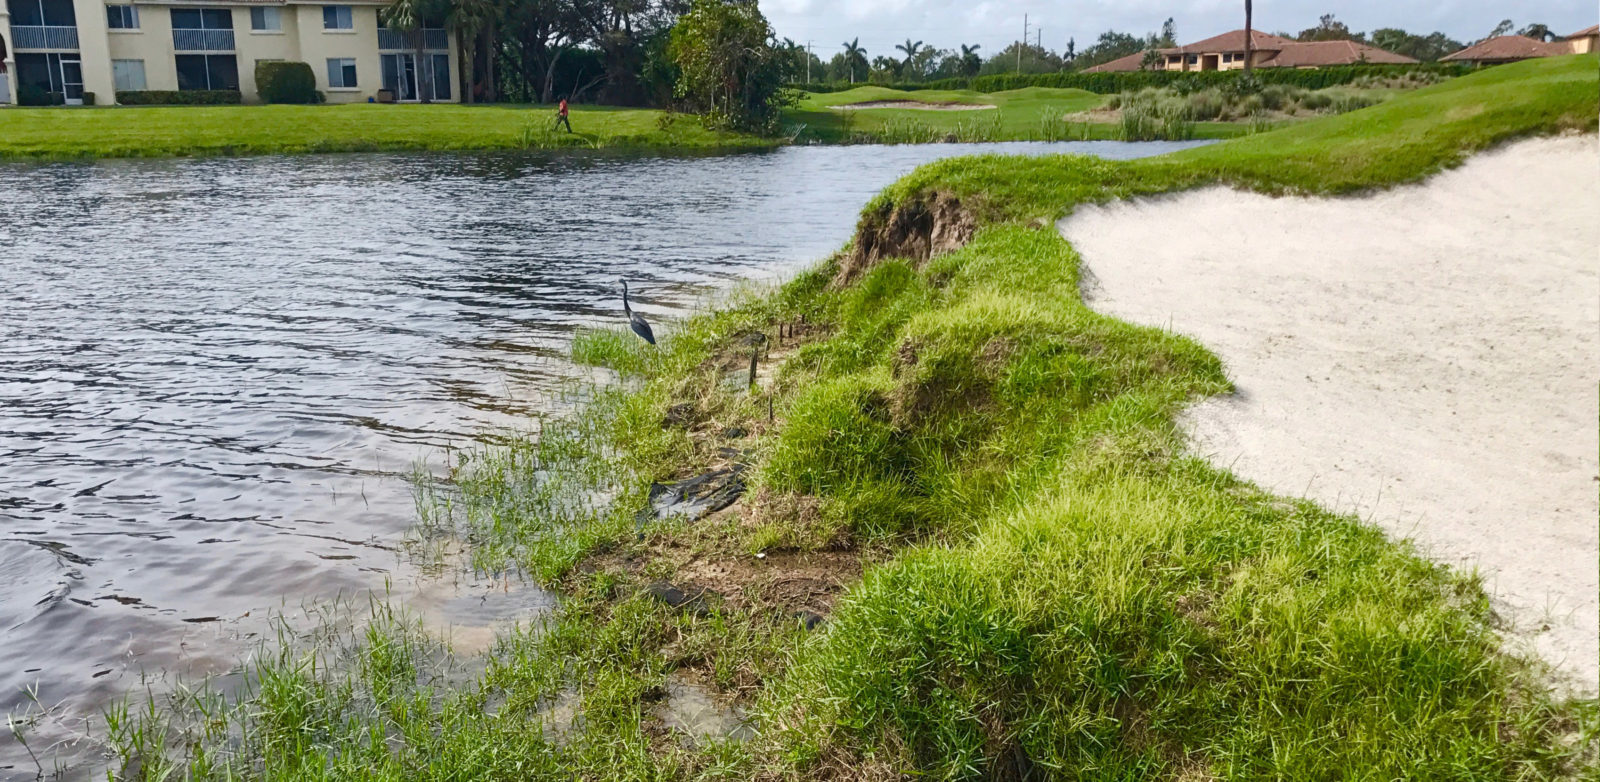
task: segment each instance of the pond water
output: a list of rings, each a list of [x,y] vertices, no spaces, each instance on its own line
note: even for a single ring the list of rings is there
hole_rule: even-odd
[[[717,157],[504,154],[378,155],[6,165],[0,192],[0,550],[0,710],[22,711],[31,685],[47,709],[34,750],[82,731],[80,720],[155,672],[216,673],[233,666],[266,614],[372,590],[406,573],[396,544],[416,517],[408,476],[449,448],[476,445],[553,403],[549,396],[573,370],[563,359],[575,327],[621,322],[616,280],[629,278],[639,310],[661,325],[737,280],[783,278],[841,246],[872,194],[922,162],[974,152],[1082,153],[1123,159],[1166,152],[1190,144],[1083,143],[799,148]],[[9,736],[0,736],[0,777],[34,769]],[[451,590],[428,593],[440,611],[475,603],[470,587],[452,581]]]

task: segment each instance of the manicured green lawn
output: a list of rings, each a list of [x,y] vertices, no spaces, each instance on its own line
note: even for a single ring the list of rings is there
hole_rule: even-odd
[[[323,152],[629,147],[663,149],[728,149],[770,147],[790,141],[825,143],[1111,139],[1114,126],[1064,122],[1061,117],[1098,106],[1103,97],[1080,90],[1032,88],[987,95],[968,92],[902,92],[865,86],[848,92],[804,96],[800,104],[786,111],[782,135],[772,138],[706,130],[697,116],[677,114],[669,119],[660,111],[576,105],[571,112],[574,134],[554,131],[554,108],[542,106],[386,105],[13,108],[0,111],[0,158],[148,157]],[[997,110],[950,112],[885,109],[844,112],[827,107],[840,103],[902,99],[996,104]],[[1197,130],[1200,137],[1226,137],[1243,133],[1242,125],[1203,122]]]
[[[1356,518],[1260,491],[1187,452],[1174,419],[1187,404],[1230,387],[1224,365],[1194,340],[1098,315],[1080,297],[1080,258],[1050,222],[1078,205],[1221,183],[1271,192],[1339,193],[1416,181],[1499,141],[1597,126],[1600,74],[1595,57],[1567,57],[1498,67],[1359,111],[1159,158],[1122,162],[1075,156],[962,158],[923,166],[867,205],[853,246],[899,248],[872,259],[842,253],[783,287],[673,325],[655,348],[618,329],[580,335],[573,358],[613,368],[629,381],[589,390],[577,416],[544,421],[540,436],[464,459],[451,492],[419,498],[421,539],[471,542],[477,567],[497,573],[508,561],[565,595],[547,625],[504,636],[479,669],[450,673],[437,642],[382,609],[369,629],[313,646],[293,638],[258,655],[248,672],[256,688],[237,702],[182,692],[146,713],[114,711],[113,745],[134,778],[331,780],[682,779],[1512,780],[1594,778],[1600,703],[1553,701],[1536,663],[1503,652],[1488,599],[1474,577],[1435,564]],[[652,484],[726,463],[728,447],[743,452],[752,486],[731,512],[696,523],[634,525]],[[684,678],[747,710],[756,734],[747,742],[687,740],[658,716]],[[958,250],[929,259],[913,252],[933,213],[971,219],[972,237]],[[716,583],[726,600],[675,611],[645,589],[655,580]],[[753,391],[724,377],[749,359],[752,331],[767,335],[780,368]],[[829,596],[827,624],[807,631],[793,612],[813,595]]]
[[[576,106],[570,111],[574,134],[554,131],[554,108],[533,106],[493,106],[356,104],[313,106],[198,106],[170,107],[24,108],[0,109],[0,157],[130,157],[401,150],[450,150],[576,147],[732,148],[770,146],[777,142],[745,135],[707,131],[694,116],[676,116],[667,128],[660,127],[662,111]]]

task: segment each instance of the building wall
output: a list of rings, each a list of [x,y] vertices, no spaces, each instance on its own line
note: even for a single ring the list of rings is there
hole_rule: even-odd
[[[0,42],[4,49],[4,57],[0,59],[0,64],[3,64],[6,72],[1,80],[5,84],[4,104],[14,104],[18,93],[18,84],[16,80],[16,69],[14,51],[11,38],[9,10],[5,2],[0,2]]]
[[[1600,35],[1595,35],[1572,39],[1573,53],[1591,53],[1600,49]]]
[[[111,104],[115,102],[114,87],[108,37],[106,3],[101,0],[75,0],[74,5],[85,92],[94,93],[97,103]]]
[[[280,31],[256,31],[251,29],[251,16],[249,7],[234,8],[235,43],[240,79],[240,88],[245,103],[259,103],[255,73],[257,63],[266,60],[301,61],[298,29],[299,21],[298,6],[280,7]],[[318,22],[320,27],[320,6],[316,6],[318,13]]]
[[[1171,61],[1172,56],[1165,56],[1162,69],[1174,71],[1194,71],[1205,70],[1206,57],[1216,57],[1216,70],[1242,70],[1244,66],[1243,52],[1233,52],[1235,58],[1230,62],[1224,62],[1224,58],[1229,52],[1197,53],[1193,55],[1196,60],[1192,64],[1188,62],[1189,55],[1176,55],[1181,59],[1175,63]],[[1255,50],[1251,55],[1256,67],[1265,67],[1274,53]]]
[[[375,96],[381,84],[381,76],[377,37],[378,24],[376,6],[353,5],[352,10],[353,30],[325,30],[323,20],[323,5],[299,5],[287,7],[286,13],[291,10],[296,14],[302,60],[310,65],[317,81],[317,87],[325,93],[329,103],[363,102],[369,97]],[[328,58],[352,58],[356,60],[357,88],[332,88],[328,86]]]
[[[139,28],[135,30],[107,30],[106,37],[109,60],[143,60],[146,78],[146,90],[178,90],[172,41],[170,8],[165,6],[138,5]],[[102,9],[99,13],[103,20],[105,13]],[[80,24],[80,46],[83,37]],[[80,23],[83,13],[79,10]]]
[[[252,31],[250,7],[219,3],[202,6],[186,3],[181,7],[219,7],[230,8],[240,89],[244,102],[259,102],[254,72],[257,63],[265,59],[307,62],[329,103],[364,102],[376,96],[383,83],[378,45],[378,4],[343,3],[352,7],[352,30],[324,30],[323,4],[280,5],[281,31]],[[178,83],[171,23],[172,5],[138,3],[139,27],[134,30],[108,30],[105,0],[74,0],[85,91],[94,93],[99,105],[114,102],[114,74],[111,60],[143,60],[147,90],[178,90]],[[356,62],[357,86],[353,88],[330,88],[327,60],[331,58],[353,58]],[[7,73],[12,97],[16,94],[15,72],[4,0],[0,0],[0,31],[7,43]],[[449,40],[452,103],[460,100],[457,42],[452,34]]]

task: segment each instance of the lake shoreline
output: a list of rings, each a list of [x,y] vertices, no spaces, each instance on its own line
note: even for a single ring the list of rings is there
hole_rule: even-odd
[[[1573,130],[1596,130],[1593,57],[1497,67],[1369,109],[1225,144],[1137,162],[986,156],[925,165],[871,201],[847,249],[786,285],[678,323],[654,350],[621,331],[586,332],[572,355],[630,381],[598,390],[583,412],[456,471],[455,534],[472,540],[478,565],[511,562],[566,594],[562,609],[539,629],[502,636],[478,682],[435,690],[426,633],[394,621],[350,647],[354,673],[308,670],[295,649],[259,662],[260,696],[202,720],[164,709],[117,744],[121,759],[148,773],[176,768],[204,777],[244,770],[283,780],[311,773],[393,779],[508,774],[534,778],[894,778],[908,771],[949,778],[1076,771],[1124,776],[1504,776],[1509,768],[1572,776],[1595,764],[1591,707],[1551,696],[1537,662],[1503,653],[1482,587],[1350,516],[1265,492],[1188,454],[1174,420],[1192,401],[1231,390],[1221,360],[1191,339],[1094,314],[1081,299],[1081,257],[1052,227],[1073,206],[1222,185],[1268,193],[1345,194],[1419,181],[1501,141]],[[665,488],[708,471],[739,476],[740,500],[697,520],[650,518]],[[672,715],[675,703],[709,699],[755,729],[704,733]],[[235,730],[247,738],[232,751],[207,748]],[[176,756],[145,738],[176,734]]]

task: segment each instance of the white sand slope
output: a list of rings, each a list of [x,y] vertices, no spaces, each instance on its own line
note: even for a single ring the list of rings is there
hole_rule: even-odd
[[[1331,508],[1358,514],[1442,561],[1480,571],[1501,615],[1513,625],[1512,646],[1525,644],[1557,666],[1567,687],[1593,694],[1600,685],[1600,565],[1600,464],[1600,156],[1594,136],[1524,141],[1478,157],[1423,184],[1352,199],[1275,198],[1216,188],[1153,200],[1080,209],[1058,227],[1085,259],[1085,291],[1096,310],[1195,337],[1223,359],[1239,393],[1199,403],[1184,422],[1197,452],[1278,494],[1309,497]]]

